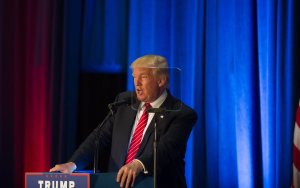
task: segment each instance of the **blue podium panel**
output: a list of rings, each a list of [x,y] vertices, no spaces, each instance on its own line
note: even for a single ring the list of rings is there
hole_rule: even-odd
[[[86,173],[68,173],[70,174],[64,173],[25,173],[25,188],[90,188],[90,174]]]
[[[51,173],[47,172],[41,173],[33,173],[27,172],[29,173],[25,173],[25,188],[97,188],[118,188],[121,186],[116,182],[116,178],[117,174],[115,173],[99,173],[95,174],[87,173],[68,173],[70,174],[62,173]],[[153,178],[142,174],[136,178],[134,188],[153,188]]]
[[[97,187],[102,188],[120,188],[120,184],[116,182],[116,179],[117,173],[99,173],[95,174],[91,174],[90,178],[91,182],[91,188]],[[153,186],[153,178],[149,176],[146,176],[142,174],[140,174],[136,179],[135,181],[134,188],[152,188]]]

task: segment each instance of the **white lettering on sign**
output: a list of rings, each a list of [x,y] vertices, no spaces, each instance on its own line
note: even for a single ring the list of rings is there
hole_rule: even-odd
[[[48,181],[38,180],[39,188],[75,188],[75,181]]]
[[[67,188],[67,181],[60,181],[60,188]]]
[[[75,186],[75,182],[73,181],[69,181],[69,188],[74,188]]]
[[[58,181],[52,181],[52,188],[58,188]]]
[[[39,187],[42,188],[43,184],[43,180],[38,180]]]
[[[51,181],[45,181],[45,188],[50,188],[51,183],[49,182]]]

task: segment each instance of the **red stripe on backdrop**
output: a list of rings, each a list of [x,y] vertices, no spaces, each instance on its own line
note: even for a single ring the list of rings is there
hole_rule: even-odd
[[[54,156],[52,152],[53,147],[63,147],[55,140],[58,146],[52,146],[52,128],[55,127],[57,135],[62,133],[62,121],[58,122],[59,118],[63,118],[61,115],[60,103],[64,98],[60,96],[60,92],[63,92],[63,87],[64,72],[61,71],[64,66],[63,57],[63,48],[64,24],[62,20],[64,17],[64,2],[58,1],[48,1],[30,0],[26,1],[18,0],[12,0],[8,1],[1,1],[0,12],[1,16],[0,21],[1,47],[0,62],[0,87],[1,91],[0,95],[0,99],[4,104],[0,105],[0,112],[5,111],[4,115],[1,114],[0,118],[4,126],[0,126],[0,144],[3,150],[0,156],[2,163],[3,161],[4,176],[0,176],[0,182],[2,187],[24,187],[24,172],[39,172],[48,171],[50,167],[52,157],[61,157],[58,150]],[[62,136],[58,137],[58,139],[62,139]],[[53,114],[53,108],[56,109]]]
[[[293,171],[294,174],[292,175],[294,176],[292,182],[292,187],[298,186],[296,182],[299,182],[299,179],[295,177],[298,177],[297,173],[300,171],[300,151],[299,144],[298,142],[299,138],[300,118],[300,107],[299,105],[296,114],[296,121],[294,131],[294,136],[293,153],[293,164],[297,170],[298,172]]]
[[[298,106],[298,109],[296,115],[296,121],[298,125],[299,129],[300,127],[300,106]]]
[[[15,54],[13,57],[13,67],[12,71],[13,71],[12,75],[14,75],[14,92],[13,90],[14,98],[13,100],[14,104],[14,122],[13,126],[14,130],[14,137],[12,141],[15,144],[13,149],[14,153],[13,159],[14,163],[14,168],[13,170],[15,179],[18,180],[23,176],[24,169],[24,165],[23,160],[26,149],[23,144],[25,135],[23,130],[26,128],[24,111],[25,113],[24,92],[26,88],[24,83],[24,79],[26,74],[24,61],[25,53],[24,49],[25,49],[24,37],[20,31],[24,30],[25,21],[20,8],[21,4],[19,4],[12,0],[13,14],[12,19],[13,27],[13,46],[15,47],[13,53]],[[15,181],[15,187],[22,187],[22,182],[20,181]],[[20,22],[16,23],[13,20],[20,19]]]
[[[299,148],[297,148],[294,144],[293,149],[293,162],[295,166],[298,170],[299,172],[300,170],[300,152]]]
[[[49,35],[47,25],[49,21],[45,7],[46,6],[43,2],[34,0],[32,3],[27,3],[28,7],[28,11],[26,16],[27,20],[26,37],[27,50],[26,55],[27,74],[25,78],[26,84],[25,101],[27,102],[25,110],[26,122],[26,127],[30,127],[29,129],[25,128],[25,142],[24,142],[26,150],[24,157],[24,171],[48,171],[50,164],[50,149],[51,151],[50,143],[51,133],[48,128],[51,127],[51,110],[46,110],[51,106],[49,95],[46,94],[50,92],[48,83],[49,75],[48,65],[50,62],[48,53],[50,45],[49,42]]]
[[[10,29],[13,34],[12,41],[14,49],[12,63],[12,76],[14,87],[13,91],[14,125],[13,152],[14,150],[13,158],[14,164],[13,169],[15,182],[15,187],[24,187],[23,180],[25,172],[39,172],[48,171],[50,167],[51,154],[52,120],[52,102],[51,97],[52,89],[50,85],[52,80],[51,60],[49,55],[51,44],[49,37],[51,34],[51,8],[45,2],[34,0],[29,1],[31,2],[13,1],[9,5],[12,13],[9,18],[13,25]]]

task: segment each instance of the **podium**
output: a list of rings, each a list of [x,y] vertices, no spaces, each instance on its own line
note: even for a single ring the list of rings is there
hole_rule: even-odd
[[[89,173],[67,173],[69,174],[61,173],[52,173],[46,172],[40,173],[27,172],[25,175],[25,188],[97,188],[118,188],[121,186],[116,181],[117,173],[99,173],[95,174]],[[134,188],[153,188],[153,178],[149,176],[143,175],[145,174],[140,174],[135,181]]]

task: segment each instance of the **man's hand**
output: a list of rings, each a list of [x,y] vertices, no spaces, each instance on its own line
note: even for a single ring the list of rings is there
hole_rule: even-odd
[[[123,166],[118,172],[116,181],[119,182],[120,182],[120,187],[124,187],[129,188],[130,186],[133,187],[136,178],[143,169],[143,167],[139,161],[133,160],[132,162],[128,164]]]
[[[50,172],[56,172],[56,171],[64,173],[72,173],[76,168],[76,164],[72,162],[69,162],[67,163],[54,165],[56,166],[52,168],[51,167]]]

